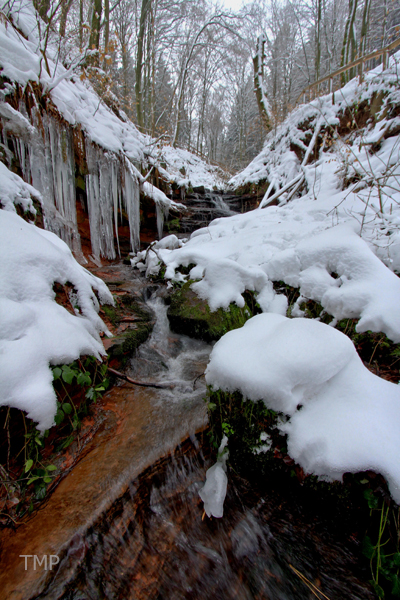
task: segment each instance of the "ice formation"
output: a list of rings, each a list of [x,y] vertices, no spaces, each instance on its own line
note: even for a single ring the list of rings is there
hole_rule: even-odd
[[[227,468],[226,463],[229,453],[227,448],[228,438],[224,435],[220,446],[218,452],[217,462],[206,471],[206,482],[199,492],[200,497],[204,504],[204,509],[209,518],[213,516],[220,519],[223,515],[223,509],[224,501],[226,496],[228,479],[226,473]]]
[[[206,372],[206,383],[216,389],[231,392],[238,390],[247,398],[254,401],[262,399],[268,407],[287,416],[288,420],[280,425],[281,432],[288,434],[288,453],[308,473],[313,473],[328,480],[341,479],[343,473],[370,470],[383,474],[387,479],[391,493],[396,502],[400,502],[400,465],[398,459],[400,448],[399,424],[400,420],[400,387],[374,375],[365,368],[350,339],[334,328],[310,319],[291,319],[275,314],[260,314],[247,321],[243,328],[228,332],[214,346]]]
[[[188,152],[169,148],[160,149],[151,138],[140,133],[123,113],[117,115],[101,101],[88,81],[83,81],[70,70],[66,70],[57,58],[58,49],[49,42],[47,46],[47,63],[50,75],[44,67],[36,13],[30,0],[17,0],[10,5],[7,1],[0,4],[10,21],[0,21],[0,62],[1,72],[6,81],[4,89],[0,90],[0,116],[2,123],[2,148],[11,167],[12,154],[8,147],[11,141],[18,158],[24,179],[40,192],[43,201],[44,225],[63,239],[83,262],[77,223],[75,183],[75,162],[74,149],[78,145],[87,162],[89,174],[85,177],[93,256],[113,259],[120,253],[118,235],[118,215],[122,208],[128,217],[132,250],[138,250],[140,221],[139,208],[140,185],[145,194],[152,198],[156,205],[158,233],[161,238],[164,219],[170,207],[180,208],[162,192],[144,180],[140,172],[141,166],[147,163],[157,166],[168,183],[179,180],[179,185],[196,185],[221,186],[217,168],[208,165]],[[8,98],[15,100],[18,85],[29,90],[31,81],[42,85],[50,100],[47,110],[40,109],[32,91],[29,113],[21,100],[18,111],[7,102]],[[190,180],[183,180],[181,172],[187,160]],[[160,166],[160,162],[168,166],[169,171]]]
[[[99,335],[101,331],[109,333],[98,314],[99,306],[95,291],[102,303],[113,303],[112,296],[104,283],[92,275],[77,263],[67,245],[54,234],[26,222],[13,212],[0,209],[0,405],[14,407],[25,411],[30,419],[36,422],[40,432],[53,426],[56,409],[56,399],[52,383],[52,372],[48,365],[67,364],[83,355],[93,355],[100,359],[105,353]],[[69,282],[74,288],[74,315],[55,302],[54,282],[62,284]]]

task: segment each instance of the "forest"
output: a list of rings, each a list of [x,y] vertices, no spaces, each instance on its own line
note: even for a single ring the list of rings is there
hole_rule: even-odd
[[[400,598],[400,366],[400,3],[396,0],[257,0],[236,6],[205,0],[1,0],[0,7],[0,545],[2,598],[79,600],[176,598],[363,599]]]

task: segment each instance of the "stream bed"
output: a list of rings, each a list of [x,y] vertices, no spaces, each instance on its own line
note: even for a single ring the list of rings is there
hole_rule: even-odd
[[[198,492],[204,483],[206,471],[216,459],[208,446],[204,372],[212,346],[170,331],[161,289],[147,287],[135,278],[125,284],[130,291],[140,285],[157,320],[152,335],[137,351],[125,372],[134,379],[165,385],[165,389],[134,387],[126,383],[116,386],[105,395],[99,408],[106,416],[82,459],[71,470],[41,509],[26,524],[2,538],[0,549],[1,568],[0,579],[1,598],[26,600],[33,598],[74,600],[183,599],[257,599],[286,600],[317,598],[360,600],[374,598],[368,583],[369,573],[363,560],[359,540],[336,533],[336,523],[315,513],[295,497],[286,495],[274,487],[261,493],[232,471],[228,472],[228,489],[223,519],[205,519]],[[26,569],[20,555],[57,555],[61,560],[54,571]]]

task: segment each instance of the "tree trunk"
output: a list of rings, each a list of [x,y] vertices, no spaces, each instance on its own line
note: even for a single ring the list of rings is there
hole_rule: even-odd
[[[89,41],[89,48],[93,50],[99,50],[100,42],[100,33],[102,10],[102,0],[93,0],[93,10],[91,27],[91,31]],[[91,64],[98,66],[99,62],[99,58],[97,54],[97,56],[91,58]]]
[[[139,128],[143,129],[144,125],[143,110],[142,85],[143,55],[143,48],[148,14],[151,7],[151,0],[142,0],[141,14],[140,17],[139,33],[137,43],[136,77],[135,87],[136,103],[137,123]]]
[[[265,45],[266,39],[262,35],[258,37],[257,47],[257,51],[256,55],[253,59],[255,92],[261,120],[266,132],[271,129],[270,117],[269,113],[270,111],[268,101],[264,90],[263,73],[264,75]]]
[[[68,14],[72,5],[73,0],[63,0],[61,6],[61,13],[59,29],[59,33],[61,37],[65,37],[66,30],[66,26]]]

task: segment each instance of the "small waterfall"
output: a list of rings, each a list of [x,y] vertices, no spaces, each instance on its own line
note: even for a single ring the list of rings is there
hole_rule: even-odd
[[[237,213],[230,209],[228,205],[220,194],[213,193],[212,191],[205,195],[210,199],[210,202],[214,205],[216,212],[216,217],[223,216],[231,216]]]

